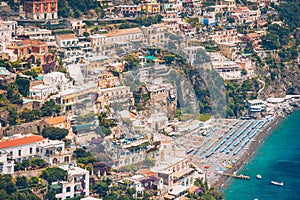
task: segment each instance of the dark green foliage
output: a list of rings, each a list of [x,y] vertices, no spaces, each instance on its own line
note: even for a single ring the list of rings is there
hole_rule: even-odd
[[[13,181],[11,175],[0,175],[0,199],[3,200],[39,200],[39,198],[33,194],[32,195],[31,191],[25,190],[27,191],[18,192],[17,189],[16,185]],[[17,181],[16,182],[19,186],[23,188],[28,186],[28,183],[26,177],[17,177]]]
[[[77,148],[74,152],[74,156],[76,157],[78,163],[88,164],[89,163],[94,163],[96,160],[94,156],[89,152],[81,148]]]
[[[109,189],[107,183],[103,181],[99,182],[97,182],[93,187],[93,188],[96,192],[98,194],[102,197],[105,197]]]
[[[133,22],[135,23],[139,26],[147,26],[145,27],[152,25],[152,24],[156,24],[161,23],[161,21],[163,17],[162,15],[158,14],[159,15],[150,16],[142,18],[143,17],[137,17],[135,21]]]
[[[200,188],[201,190],[201,192],[197,194],[194,194],[190,193],[186,196],[190,199],[194,199],[209,200],[223,200],[224,198],[221,193],[217,192],[219,191],[211,187],[209,187],[207,181],[203,181],[199,179],[196,179],[194,183],[194,185]]]
[[[262,43],[265,48],[269,50],[271,50],[278,49],[280,44],[279,43],[279,36],[275,34],[270,33],[262,37]]]
[[[42,136],[45,138],[49,138],[51,140],[62,140],[68,135],[68,131],[67,129],[52,127],[47,127],[42,130]]]
[[[83,36],[86,37],[88,37],[90,34],[87,32],[83,32]]]
[[[41,109],[42,115],[42,116],[46,117],[47,116],[52,116],[56,114],[60,113],[61,109],[60,105],[56,104],[54,100],[50,100],[50,101],[45,102]]]
[[[300,5],[298,0],[288,0],[286,1],[281,1],[280,5],[279,6],[275,6],[276,10],[278,10],[280,19],[287,23],[291,29],[291,30],[295,30],[298,27],[300,27],[300,14],[299,16],[300,10]]]
[[[21,94],[25,97],[27,97],[29,94],[30,80],[28,78],[17,76],[16,78],[16,82],[18,89],[19,93]]]
[[[22,105],[23,102],[21,98],[20,97],[20,96],[17,85],[15,84],[17,83],[12,83],[14,84],[10,84],[6,89],[7,90],[7,94],[6,98],[10,101],[9,102],[13,104]]]
[[[57,167],[52,167],[54,168],[48,168],[42,171],[42,175],[41,173],[40,177],[48,181],[49,185],[50,184],[55,181],[60,180],[66,180],[67,173],[68,172],[62,169]]]
[[[98,15],[102,18],[104,13],[103,10],[98,1],[94,0],[83,0],[79,1],[75,0],[62,0],[58,1],[58,8],[59,6],[58,13],[59,17],[65,18],[75,16],[73,17],[79,18],[81,13],[87,15],[89,10],[95,10]]]
[[[125,22],[127,23],[122,23],[119,27],[119,29],[124,29],[137,27],[138,25],[133,23],[129,23]]]
[[[164,56],[165,63],[169,65],[170,64],[174,61],[175,61],[175,55],[169,54],[168,54]]]
[[[140,63],[139,57],[137,55],[131,54],[132,55],[127,55],[125,58],[125,62],[126,62],[125,66],[125,70],[128,71],[139,66],[139,61]]]
[[[30,71],[26,71],[24,74],[28,76],[31,76],[32,78],[36,78],[38,75],[35,70],[28,70]]]
[[[241,73],[243,76],[247,75],[247,70],[243,68],[241,72]]]
[[[26,108],[20,113],[20,118],[23,119],[25,119],[25,122],[31,122],[35,120],[40,119],[41,113],[41,111],[39,110],[30,110]]]
[[[19,188],[24,188],[28,187],[28,182],[26,177],[24,176],[18,176],[16,179],[16,186]]]
[[[46,195],[46,200],[57,200],[57,198],[55,196],[56,194],[54,190],[50,189],[50,191],[49,189]]]
[[[16,110],[17,109],[11,108],[8,109],[9,113],[8,121],[10,125],[16,125],[16,121],[18,118],[18,114]]]
[[[234,23],[235,21],[235,19],[231,17],[228,17],[227,20],[228,23]]]

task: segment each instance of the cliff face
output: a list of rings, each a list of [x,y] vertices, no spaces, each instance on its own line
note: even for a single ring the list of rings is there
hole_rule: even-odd
[[[270,66],[265,69],[263,73],[259,74],[258,75],[262,77],[262,75],[266,75],[262,80],[266,81],[265,82],[265,86],[263,90],[261,92],[258,97],[264,99],[268,98],[269,97],[284,97],[285,95],[289,95],[300,94],[300,71],[297,63],[284,63],[286,64],[282,68],[274,69],[270,69]]]

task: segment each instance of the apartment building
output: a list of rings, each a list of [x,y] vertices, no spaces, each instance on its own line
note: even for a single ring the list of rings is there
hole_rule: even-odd
[[[114,48],[114,44],[118,43],[129,42],[140,41],[144,41],[144,36],[142,31],[138,28],[130,28],[128,29],[123,29],[108,33],[109,34],[105,34],[101,35],[97,34],[90,36],[91,41],[91,45],[94,50],[99,53],[102,51],[106,50],[106,47],[110,47]]]
[[[257,21],[260,19],[261,15],[260,9],[256,10],[251,10],[247,7],[240,7],[236,9],[235,9],[234,13],[231,14],[231,17],[235,18],[236,22],[243,23],[249,23]]]
[[[144,3],[146,4],[142,4],[141,9],[143,11],[150,14],[155,14],[160,13],[160,3]]]
[[[19,162],[26,159],[37,158],[43,158],[50,165],[57,165],[67,163],[69,163],[71,160],[72,151],[65,149],[64,143],[63,141],[53,140],[46,139],[41,136],[37,135],[31,135],[24,135],[26,136],[19,135],[15,135],[14,137],[1,140],[0,143],[0,149],[1,153],[0,160],[2,160],[2,164],[0,164],[0,170],[3,173],[14,173],[14,168],[12,167],[15,161]]]
[[[169,155],[164,155],[166,156],[162,156],[160,161],[157,165],[150,169],[150,171],[154,172],[158,177],[163,178],[163,183],[166,188],[167,188],[169,197],[173,197],[170,199],[178,199],[183,196],[187,195],[187,190],[194,185],[194,181],[199,175],[197,171],[193,168],[190,167],[191,163],[189,159],[190,158],[182,157],[177,157]]]
[[[97,106],[98,110],[103,110],[105,105],[109,105],[117,103],[122,103],[124,107],[124,108],[129,106],[129,105],[133,104],[133,94],[130,90],[130,87],[128,86],[116,86],[118,87],[104,88],[99,88],[97,98]]]
[[[166,40],[165,33],[167,29],[167,27],[163,24],[154,24],[148,27],[142,27],[141,29],[146,38],[147,43],[150,45],[152,45],[160,43],[164,43]]]
[[[226,57],[232,60],[234,60],[237,56],[236,51],[237,53],[237,45],[234,43],[219,43],[218,46],[220,50],[220,53]]]
[[[140,13],[141,11],[141,5],[118,5],[120,6],[115,6],[115,8],[117,11],[125,16],[135,15]]]
[[[238,41],[237,29],[226,29],[224,30],[216,31],[215,34],[211,35],[208,36],[208,40],[211,40],[218,44],[221,43],[234,43]]]
[[[71,164],[67,165],[63,165],[59,166],[63,170],[67,171],[67,176],[66,180],[53,182],[50,188],[52,188],[56,193],[55,197],[62,200],[80,196],[85,196],[83,197],[89,196],[89,171],[76,166],[76,164]]]
[[[57,13],[58,11],[58,0],[25,0],[24,3],[24,10],[27,18],[29,19],[38,20],[42,20],[57,19],[58,17]]]
[[[77,37],[76,38],[75,34],[65,34],[61,35],[56,35],[56,39],[57,45],[61,48],[76,48],[78,47],[78,43],[79,41]]]
[[[18,59],[23,59],[32,62],[32,63],[43,64],[49,63],[53,61],[53,54],[49,53],[48,50],[48,44],[39,40],[33,39],[26,39],[24,40],[17,40],[10,43],[7,47],[8,49],[13,50],[14,55],[17,55]]]
[[[42,29],[38,27],[33,27],[35,26],[31,27],[23,28],[23,29],[19,31],[20,35],[29,36],[30,39],[34,39],[45,40],[49,39],[51,37],[55,38],[54,37],[53,35],[52,37],[52,33],[51,30],[43,29]]]
[[[55,98],[57,102],[61,104],[63,110],[65,111],[72,110],[74,113],[79,114],[87,109],[94,111],[95,95],[98,89],[97,84],[97,83],[89,83],[79,86],[74,86],[71,88],[67,90],[61,92],[56,95],[52,97]]]
[[[198,53],[200,49],[204,50],[206,49],[202,46],[190,46],[192,47],[187,47],[183,49],[183,51],[185,54],[185,56],[188,61],[191,65],[198,64],[199,64],[199,59],[197,57],[197,51]]]

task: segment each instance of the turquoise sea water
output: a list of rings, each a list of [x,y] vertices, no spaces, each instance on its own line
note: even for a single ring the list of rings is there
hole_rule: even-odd
[[[300,111],[294,113],[290,116],[280,125],[273,132],[265,141],[264,144],[258,152],[254,159],[247,164],[240,172],[251,177],[249,181],[243,180],[232,180],[229,187],[225,189],[225,200],[252,200],[256,199],[261,200],[300,200]],[[284,186],[273,185],[269,182],[273,181],[284,182]],[[256,176],[258,174],[262,175],[262,179],[257,179]]]

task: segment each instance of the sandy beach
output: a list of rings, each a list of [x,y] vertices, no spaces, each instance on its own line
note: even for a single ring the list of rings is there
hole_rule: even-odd
[[[264,141],[273,131],[275,129],[279,126],[282,122],[290,113],[287,113],[280,111],[280,114],[279,114],[262,129],[261,133],[257,137],[256,135],[255,141],[250,144],[249,146],[249,150],[244,153],[242,157],[235,164],[231,169],[226,170],[226,173],[231,173],[229,174],[237,173],[251,160],[254,158],[257,152],[264,143]],[[227,176],[220,176],[215,184],[213,184],[210,186],[220,190],[225,188],[229,185],[231,178]],[[293,111],[298,110],[299,110],[299,107],[295,108],[294,106]],[[243,174],[246,175],[248,174]]]

